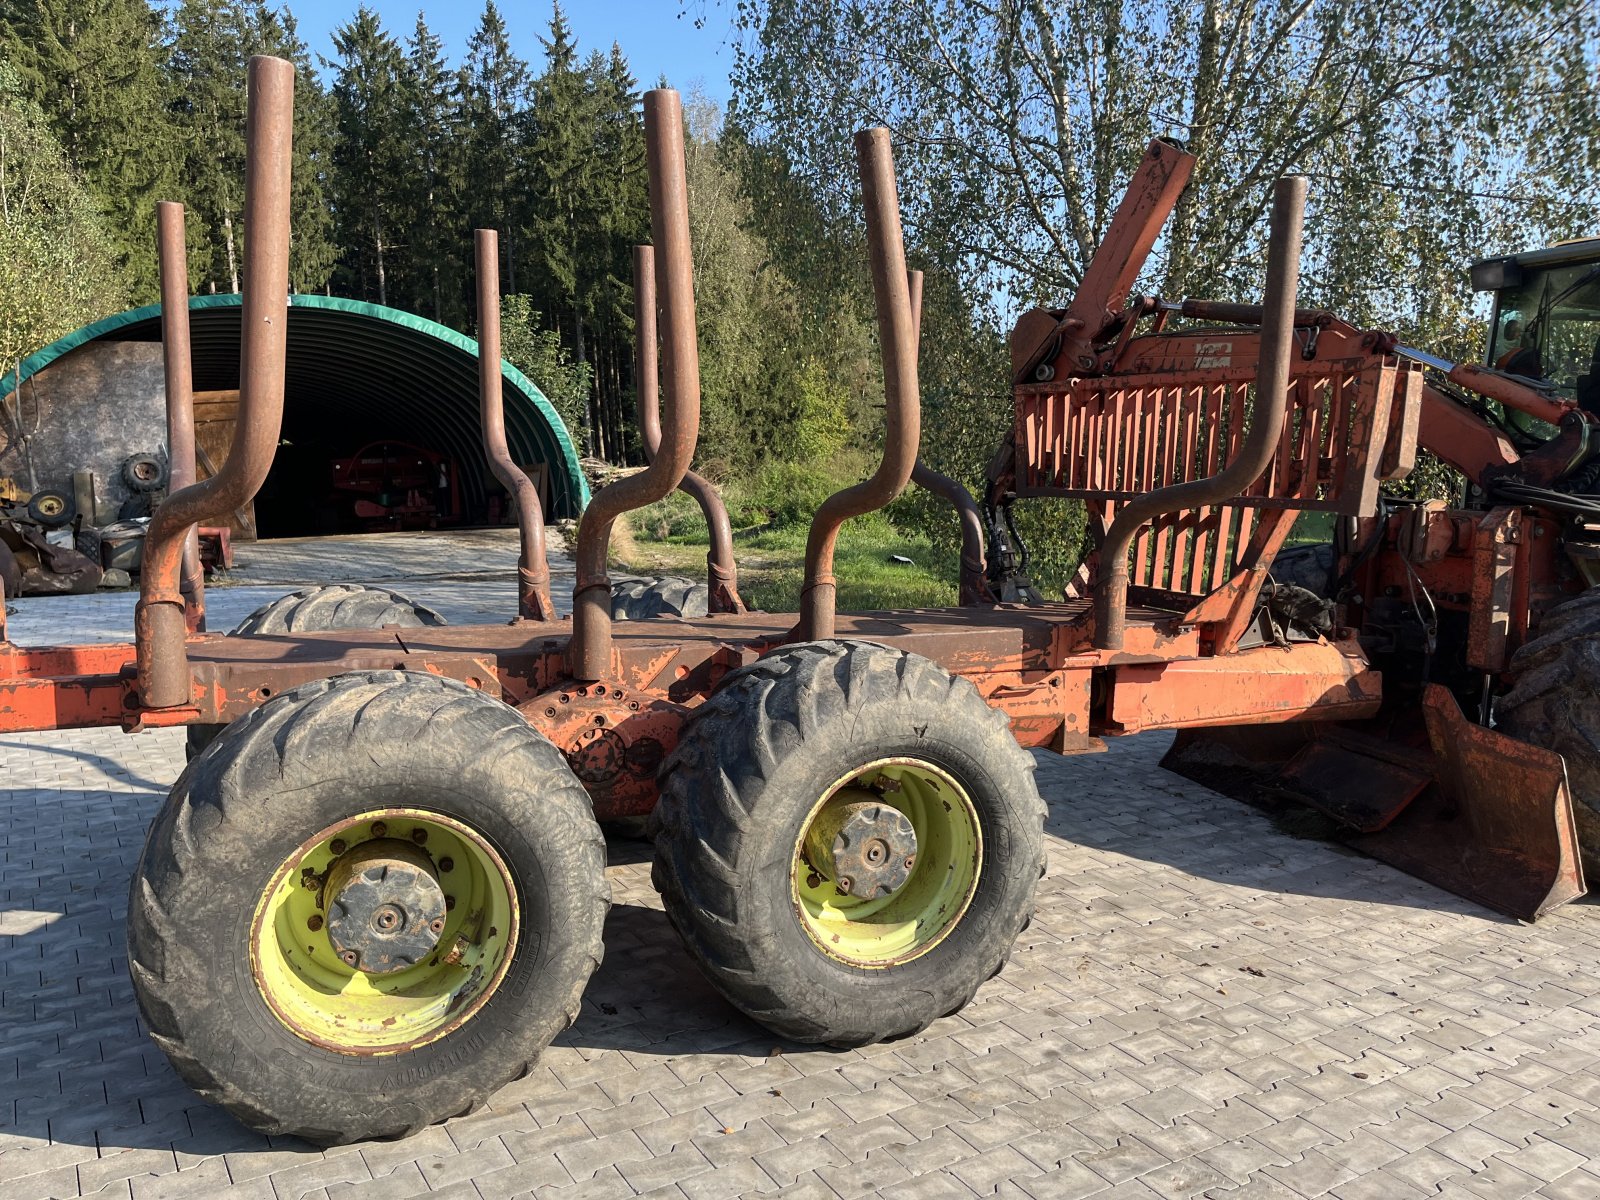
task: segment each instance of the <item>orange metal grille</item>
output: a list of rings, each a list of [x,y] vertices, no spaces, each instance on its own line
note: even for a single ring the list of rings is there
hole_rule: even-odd
[[[1083,498],[1108,522],[1121,504],[1156,489],[1217,475],[1238,451],[1247,431],[1255,370],[1224,367],[1203,372],[1203,381],[1171,374],[1074,379],[1017,388],[1018,495]],[[1397,381],[1407,370],[1391,361],[1360,360],[1300,363],[1292,375],[1290,404],[1279,449],[1270,467],[1245,493],[1223,505],[1158,516],[1136,539],[1130,561],[1132,585],[1203,596],[1230,578],[1251,538],[1260,509],[1315,510],[1347,515],[1371,513],[1377,500],[1383,446]]]

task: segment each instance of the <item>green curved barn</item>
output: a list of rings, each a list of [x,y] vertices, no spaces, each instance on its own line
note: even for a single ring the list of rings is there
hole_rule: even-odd
[[[385,306],[304,293],[290,296],[283,446],[258,502],[265,537],[325,532],[296,526],[326,489],[327,465],[375,442],[405,442],[447,456],[454,463],[462,521],[482,522],[496,511],[500,489],[483,458],[478,411],[478,349],[476,341],[431,320]],[[160,308],[156,304],[116,314],[82,327],[30,356],[0,379],[0,401],[41,418],[34,440],[36,486],[64,486],[53,476],[78,466],[102,432],[119,442],[112,455],[164,446],[165,436],[151,392],[159,393],[159,372],[150,374],[160,350]],[[569,432],[538,386],[509,363],[502,363],[508,444],[517,463],[546,468],[547,520],[579,516],[589,495]],[[195,392],[224,392],[238,387],[240,295],[192,297],[189,309]],[[76,400],[49,398],[66,392],[51,377],[64,381],[75,373]],[[0,472],[21,475],[23,464],[2,461],[15,447],[0,448]]]

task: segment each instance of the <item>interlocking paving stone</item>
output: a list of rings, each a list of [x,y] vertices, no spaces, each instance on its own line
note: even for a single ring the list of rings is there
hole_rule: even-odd
[[[1288,837],[1265,816],[1159,770],[1165,737],[1145,736],[1077,760],[1039,758],[1050,862],[1034,920],[1004,969],[966,1009],[901,1042],[847,1052],[788,1045],[741,1017],[696,973],[666,922],[649,882],[649,846],[614,842],[606,962],[586,994],[582,1016],[534,1069],[475,1113],[401,1142],[323,1149],[252,1133],[190,1093],[146,1037],[127,982],[123,930],[128,877],[148,822],[183,763],[181,730],[125,736],[111,730],[0,736],[0,1200],[82,1195],[340,1200],[371,1196],[844,1200],[861,1194],[920,1200],[1200,1197],[1383,1200],[1435,1195],[1597,1200],[1600,1185],[1600,910],[1582,901],[1531,927],[1510,922],[1332,845]],[[437,538],[362,549],[387,556],[380,578],[461,620],[504,619],[509,580],[440,576],[502,571],[506,548],[491,537],[435,560]],[[12,632],[29,643],[126,636],[132,594],[21,601]],[[332,547],[270,547],[249,579],[312,576]],[[223,628],[284,588],[214,587],[213,627]]]

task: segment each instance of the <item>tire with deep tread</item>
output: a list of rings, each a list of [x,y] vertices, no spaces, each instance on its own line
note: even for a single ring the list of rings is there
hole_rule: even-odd
[[[184,771],[151,828],[130,888],[128,958],[140,1009],[154,1039],[187,1084],[263,1134],[298,1136],[320,1144],[403,1136],[476,1107],[496,1089],[525,1073],[547,1044],[576,1019],[584,986],[602,958],[602,929],[609,902],[603,842],[587,795],[559,752],[507,705],[454,681],[419,673],[369,672],[317,681],[274,698],[233,725]],[[463,822],[492,843],[513,875],[522,918],[515,954],[499,987],[464,1025],[417,1049],[382,1055],[346,1055],[304,1041],[278,1020],[261,995],[251,969],[251,925],[258,902],[277,869],[316,831],[363,812],[388,806],[430,810]]]
[[[986,703],[971,683],[916,655],[869,643],[836,641],[790,645],[728,676],[714,695],[687,720],[676,749],[662,767],[653,880],[671,920],[707,977],[735,1006],[779,1035],[801,1042],[853,1046],[909,1035],[968,1003],[979,986],[1002,967],[1030,914],[1043,864],[1044,806],[1034,781],[1034,758],[1015,743],[1006,716]],[[790,881],[795,845],[812,807],[830,786],[859,766],[890,756],[913,757],[938,766],[962,784],[976,808],[984,849],[976,890],[964,915],[942,940],[918,957],[886,967],[859,967],[822,953],[805,931],[795,910]]]
[[[331,584],[305,589],[278,598],[256,609],[234,628],[229,636],[278,635],[306,632],[376,629],[389,625],[411,628],[445,626],[446,619],[434,610],[390,589],[348,584]],[[227,726],[210,724],[195,724],[187,727],[186,755],[191,761]]]
[[[1279,585],[1294,585],[1305,589],[1324,599],[1332,598],[1334,576],[1337,564],[1337,556],[1333,542],[1297,546],[1278,551],[1269,568],[1272,581]]]
[[[632,577],[615,580],[612,585],[612,616],[615,621],[661,618],[695,619],[708,615],[709,592],[706,582],[679,576],[663,576],[655,578]]]
[[[346,629],[377,629],[389,625],[408,627],[444,626],[447,622],[439,613],[401,594],[384,588],[349,584],[331,584],[306,589],[279,598],[255,610],[232,631],[233,636],[278,635]]]
[[[1536,636],[1514,653],[1510,666],[1516,682],[1495,704],[1496,723],[1502,732],[1561,754],[1565,760],[1585,873],[1589,879],[1600,879],[1600,587],[1594,587],[1546,612],[1536,630]]]

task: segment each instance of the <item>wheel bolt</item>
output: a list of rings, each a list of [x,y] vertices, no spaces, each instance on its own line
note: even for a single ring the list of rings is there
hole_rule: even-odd
[[[441,858],[438,863],[439,871],[448,873],[453,870],[454,866],[453,859],[447,856]]]
[[[419,845],[426,843],[428,836],[427,830],[422,828],[417,828],[412,831],[410,840]]]
[[[336,855],[344,853],[347,847],[344,840],[336,838],[331,842],[330,847],[331,852]]]
[[[374,837],[384,837],[387,833],[387,824],[382,820],[373,822],[371,830]]]
[[[355,966],[358,960],[358,954],[353,950],[347,950],[340,954],[341,960],[351,967]]]
[[[309,929],[314,932],[321,930],[324,924],[323,917],[319,914],[313,914],[308,919],[307,924]]]
[[[443,918],[436,918],[430,924],[431,931],[436,934],[442,933],[445,926],[445,922]]]
[[[446,895],[445,900],[445,904],[447,911],[453,910],[456,904],[455,896]]]

